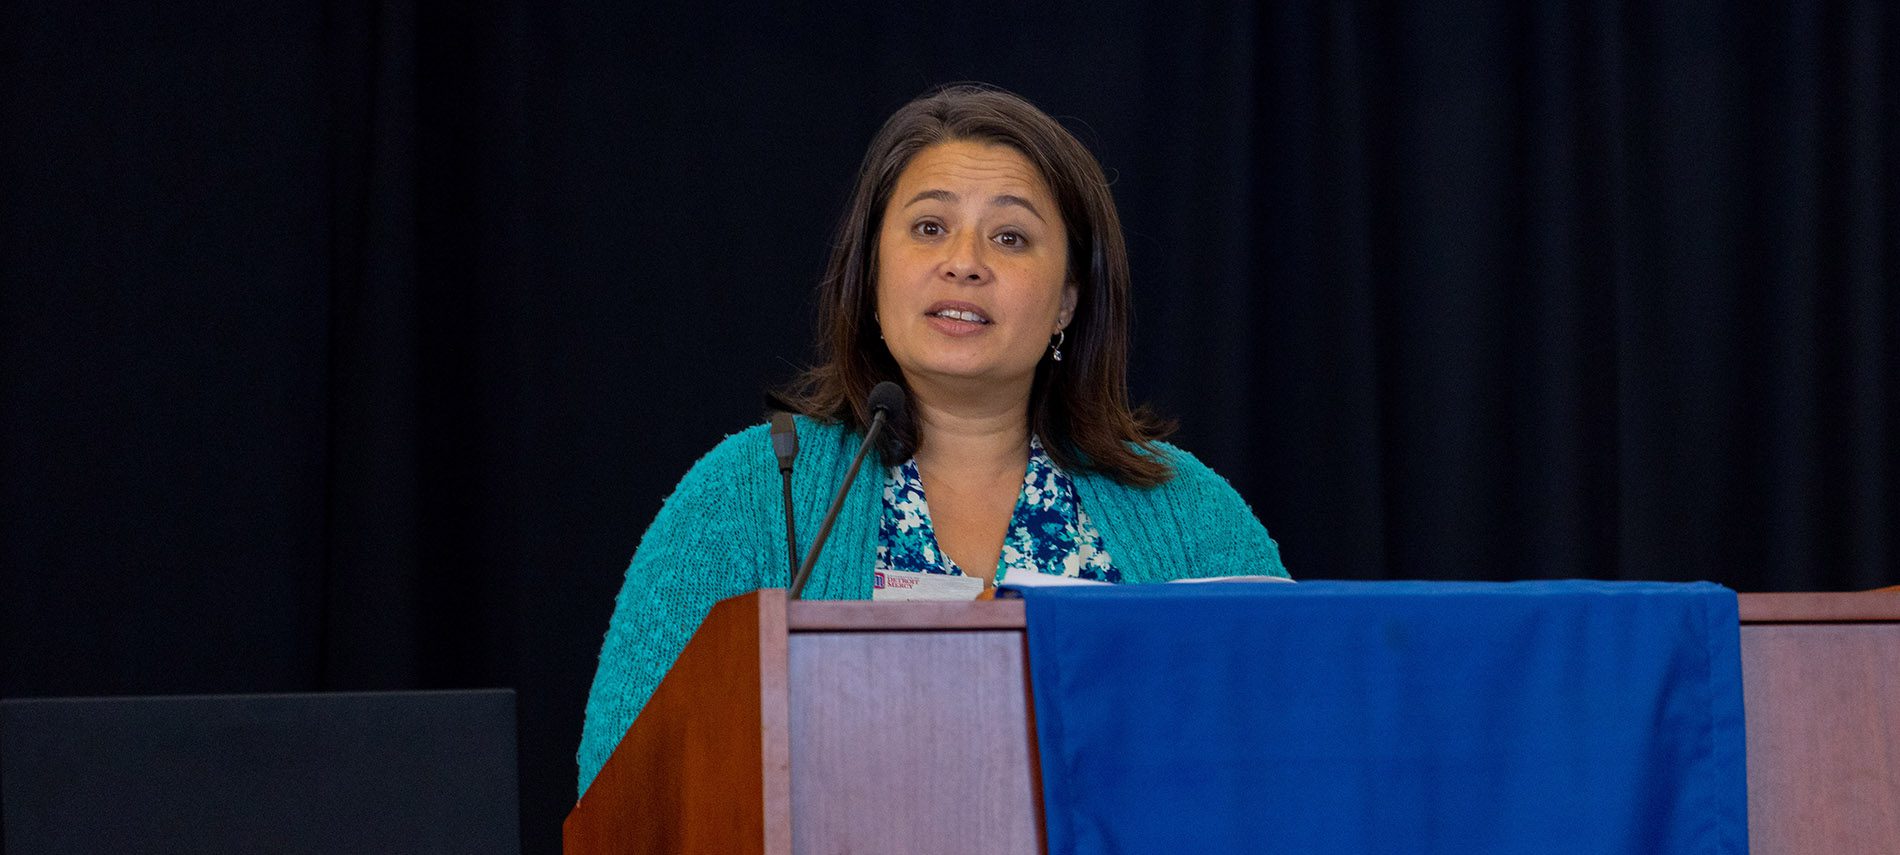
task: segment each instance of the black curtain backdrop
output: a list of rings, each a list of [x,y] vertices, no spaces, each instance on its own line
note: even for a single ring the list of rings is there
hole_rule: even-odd
[[[1070,124],[1113,175],[1138,279],[1134,392],[1184,422],[1178,440],[1236,483],[1304,578],[1715,580],[1742,590],[1850,590],[1900,582],[1900,305],[1896,305],[1900,15],[1882,2],[1083,3],[658,9],[615,3],[14,3],[0,27],[0,688],[5,696],[513,686],[520,690],[524,845],[551,853],[574,789],[573,751],[596,652],[627,558],[668,489],[700,452],[759,417],[762,391],[806,361],[813,287],[857,159],[883,116],[931,84],[973,78],[1015,89]]]

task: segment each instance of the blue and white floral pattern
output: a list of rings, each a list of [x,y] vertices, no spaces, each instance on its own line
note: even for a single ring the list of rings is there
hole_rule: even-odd
[[[1033,572],[1119,583],[1122,575],[1112,564],[1099,532],[1078,503],[1074,482],[1047,455],[1038,439],[1033,437],[1023,483],[993,578],[1000,583],[1011,573]],[[884,492],[884,511],[880,524],[875,569],[964,575],[955,562],[938,547],[920,475],[914,458],[890,469]]]

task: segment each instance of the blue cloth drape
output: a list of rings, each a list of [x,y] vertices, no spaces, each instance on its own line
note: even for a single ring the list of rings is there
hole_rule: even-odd
[[[1747,850],[1745,764],[1737,607],[1734,593],[1715,584],[1564,582],[1503,583],[1307,582],[1296,585],[1219,584],[1040,589],[1026,591],[1031,666],[1050,853],[1243,852],[1306,853],[1743,853]]]

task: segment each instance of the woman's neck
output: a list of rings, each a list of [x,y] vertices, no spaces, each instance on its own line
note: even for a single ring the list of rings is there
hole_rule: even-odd
[[[1018,478],[1027,455],[1029,440],[1027,388],[1019,394],[952,398],[913,387],[912,406],[918,423],[920,442],[915,456],[921,469],[940,472],[957,471],[980,477],[1015,472]]]

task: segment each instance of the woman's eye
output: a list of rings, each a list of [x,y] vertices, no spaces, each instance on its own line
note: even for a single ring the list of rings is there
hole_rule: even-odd
[[[1020,248],[1026,245],[1027,241],[1025,237],[1019,233],[1015,232],[1002,232],[995,236],[994,240],[1001,245],[1010,248]]]
[[[937,237],[944,235],[944,229],[941,224],[933,221],[922,221],[913,226],[913,231],[921,236],[930,237]]]

